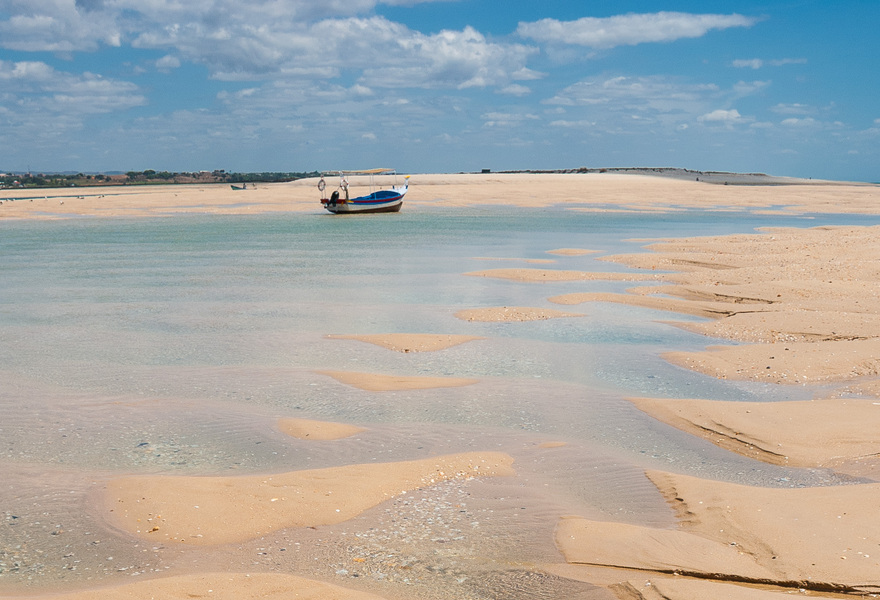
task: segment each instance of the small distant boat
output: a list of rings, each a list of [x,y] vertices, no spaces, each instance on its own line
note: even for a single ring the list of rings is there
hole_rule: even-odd
[[[377,213],[399,212],[402,206],[403,198],[408,190],[409,175],[404,177],[405,182],[403,186],[396,185],[389,189],[374,191],[373,178],[378,175],[397,175],[394,169],[371,169],[359,171],[344,171],[334,172],[340,176],[339,186],[327,197],[323,197],[327,187],[323,175],[318,184],[318,188],[322,195],[321,202],[324,208],[333,214]],[[365,195],[354,197],[350,195],[348,176],[370,175],[370,191]]]
[[[247,188],[247,183],[244,183],[242,186],[231,185],[232,190],[246,190]]]

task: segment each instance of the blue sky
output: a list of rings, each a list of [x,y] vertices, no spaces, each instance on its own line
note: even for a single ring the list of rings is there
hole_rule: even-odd
[[[880,181],[880,2],[874,0],[669,1],[507,0],[0,0],[0,171],[91,171],[164,170],[295,171],[392,166],[400,171],[421,172],[633,166],[667,166],[860,181]]]

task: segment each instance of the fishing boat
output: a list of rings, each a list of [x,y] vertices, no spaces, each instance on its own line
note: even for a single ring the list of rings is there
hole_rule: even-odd
[[[340,179],[338,187],[327,197],[325,193],[327,187],[323,174],[319,181],[318,188],[322,195],[321,202],[324,208],[333,214],[349,214],[399,212],[402,206],[403,198],[408,190],[409,175],[405,176],[403,186],[394,185],[391,189],[375,189],[373,177],[381,175],[397,175],[394,169],[371,169],[358,171],[339,171],[332,174],[338,174]],[[367,174],[370,178],[369,193],[359,196],[352,197],[350,191],[349,176],[362,176]]]

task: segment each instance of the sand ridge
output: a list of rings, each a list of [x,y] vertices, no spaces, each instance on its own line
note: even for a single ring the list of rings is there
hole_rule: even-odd
[[[513,475],[512,457],[498,452],[472,452],[403,462],[361,464],[275,474],[231,477],[165,476],[136,476],[116,478],[108,482],[104,495],[105,514],[110,523],[131,534],[156,542],[206,546],[244,541],[281,529],[334,524],[353,518],[365,510],[405,492],[452,479]]]
[[[445,334],[433,334],[393,333],[391,334],[376,334],[354,335],[332,334],[327,335],[327,339],[345,339],[362,341],[380,346],[389,350],[406,353],[413,352],[432,352],[447,349],[471,341],[485,339],[478,336]]]
[[[630,398],[636,407],[662,421],[708,440],[726,449],[773,464],[817,468],[838,466],[851,461],[871,460],[880,457],[880,402],[872,398],[841,398],[765,403],[687,399],[677,400],[646,398]]]
[[[325,441],[343,439],[365,431],[365,428],[347,424],[319,421],[297,418],[280,418],[278,422],[278,427],[283,433],[299,439]]]
[[[704,316],[713,319],[705,323],[683,323],[679,326],[702,334],[750,343],[746,345],[715,347],[703,352],[671,352],[664,355],[671,362],[720,378],[795,383],[848,380],[859,377],[880,376],[880,306],[880,269],[873,257],[880,253],[880,226],[866,227],[767,228],[753,234],[671,240],[648,245],[649,253],[602,257],[606,260],[649,271],[669,285],[636,289],[630,294],[570,294],[550,298],[555,303],[570,305],[590,301],[616,302]]]
[[[557,526],[556,540],[568,563],[618,567],[662,573],[676,573],[705,580],[741,582],[845,593],[880,593],[880,522],[875,518],[880,505],[880,484],[809,488],[761,488],[727,483],[650,470],[647,474],[679,515],[682,527],[676,530],[658,529],[620,523],[600,522],[574,517],[562,519]],[[806,527],[810,534],[805,536],[792,535]]]
[[[533,307],[505,307],[465,309],[456,312],[455,316],[461,320],[485,322],[520,322],[583,316],[583,314],[559,311],[554,309]]]
[[[108,600],[190,600],[194,598],[208,598],[216,600],[286,600],[293,598],[300,600],[381,600],[380,596],[292,575],[275,573],[241,573],[215,572],[173,576],[102,588],[60,594],[33,596],[14,596],[19,600]]]
[[[464,273],[468,276],[505,279],[523,282],[560,282],[600,280],[605,281],[637,281],[651,279],[656,279],[657,276],[639,273],[592,272],[569,270],[522,268],[499,268]]]

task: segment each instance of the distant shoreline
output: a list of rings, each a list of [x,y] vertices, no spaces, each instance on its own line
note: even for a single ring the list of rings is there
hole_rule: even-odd
[[[454,207],[475,206],[563,207],[571,210],[649,212],[693,209],[722,211],[745,210],[767,214],[849,213],[880,214],[880,189],[879,185],[775,177],[759,174],[704,172],[667,168],[614,168],[545,172],[491,172],[448,174],[412,174],[404,211],[417,211],[440,206]],[[187,214],[256,214],[286,212],[309,212],[324,214],[318,177],[249,186],[240,188],[226,183],[106,186],[45,189],[8,189],[0,191],[0,219],[53,219],[80,216],[169,216]],[[349,183],[357,189],[395,185],[395,176],[352,177]]]
[[[722,185],[761,186],[815,185],[837,185],[841,184],[875,186],[880,184],[873,182],[855,182],[769,175],[764,173],[744,173],[720,171],[705,171],[676,167],[579,167],[566,169],[533,169],[464,171],[444,174],[475,175],[502,175],[525,174],[543,175],[600,174],[643,175]],[[79,180],[66,174],[48,174],[36,176],[42,179],[61,178],[57,184],[32,184],[16,185],[4,184],[0,178],[0,190],[34,190],[131,187],[220,185],[225,184],[263,184],[286,183],[318,176],[318,172],[280,173],[238,173],[213,172],[190,177],[175,173],[172,177],[143,178],[139,172],[136,180],[121,174],[80,176]],[[7,174],[6,179],[13,177],[28,178],[22,174]],[[404,173],[400,174],[429,175],[436,173]]]
[[[767,186],[780,185],[835,185],[843,183],[857,185],[880,185],[876,183],[866,182],[847,182],[841,181],[768,175],[764,173],[743,173],[719,171],[704,171],[673,167],[623,167],[589,168],[583,168],[556,170],[522,170],[500,171],[494,173],[499,174],[618,174],[643,175],[667,177],[675,179],[695,181],[725,185]],[[484,175],[492,172],[483,171]]]

